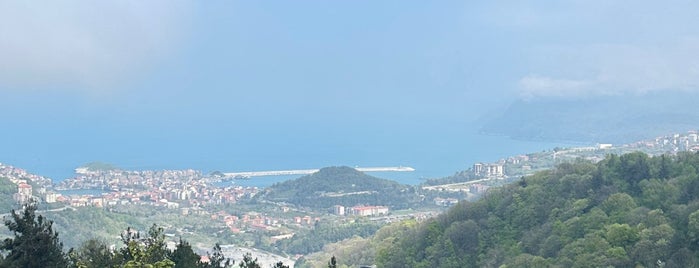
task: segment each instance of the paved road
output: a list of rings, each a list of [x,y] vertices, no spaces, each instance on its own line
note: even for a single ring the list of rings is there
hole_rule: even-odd
[[[69,206],[65,206],[63,207],[54,209],[44,210],[39,210],[35,212],[38,214],[39,214],[47,212],[54,212],[63,211],[69,209],[73,210],[74,212],[76,209],[76,208]],[[5,218],[3,217],[10,216],[10,213],[3,213],[5,214],[0,214],[0,217]]]

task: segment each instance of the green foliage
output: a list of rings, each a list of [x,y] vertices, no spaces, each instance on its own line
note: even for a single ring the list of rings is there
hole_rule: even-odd
[[[357,222],[340,224],[323,223],[319,223],[311,230],[300,232],[290,239],[282,240],[277,241],[276,246],[286,252],[294,254],[306,254],[319,251],[327,244],[336,242],[356,236],[361,237],[367,237],[373,235],[380,227],[378,223],[358,221]]]
[[[223,253],[219,243],[216,243],[213,248],[212,253],[207,253],[209,260],[210,261],[206,264],[202,266],[205,268],[218,268],[223,267],[227,268],[232,267],[233,263],[230,259],[226,258]]]
[[[119,258],[122,266],[127,267],[145,267],[172,268],[175,264],[172,260],[168,259],[169,252],[165,244],[163,229],[153,224],[148,231],[148,237],[142,238],[139,232],[132,231],[129,227],[121,236],[122,241],[125,246],[118,251],[116,258]]]
[[[91,171],[103,171],[117,170],[121,169],[111,164],[102,162],[92,162],[84,165],[82,167],[86,168]]]
[[[332,256],[329,262],[328,263],[328,268],[336,268],[337,266],[337,262],[335,256]]]
[[[28,204],[23,210],[19,212],[12,210],[10,214],[10,219],[5,219],[5,224],[10,231],[14,233],[14,238],[6,238],[0,245],[0,250],[5,252],[4,258],[0,264],[1,267],[66,267],[68,263],[67,256],[62,252],[63,245],[58,238],[58,233],[53,231],[52,224],[54,223],[41,215],[35,215],[36,207],[34,204]]]
[[[239,264],[239,267],[242,268],[261,268],[261,267],[257,262],[257,258],[253,259],[252,255],[249,253],[245,253],[242,260]]]
[[[284,263],[280,261],[280,262],[275,263],[273,266],[273,268],[289,268],[289,266],[284,264]]]
[[[180,238],[178,243],[175,248],[172,252],[168,254],[168,258],[173,261],[175,268],[183,268],[196,267],[201,266],[199,262],[200,258],[192,249],[191,245],[186,241],[185,241]]]
[[[91,239],[86,241],[76,250],[71,249],[68,254],[73,265],[80,268],[94,268],[111,267],[118,264],[120,262],[106,244],[103,241],[95,239]]]
[[[660,264],[669,267],[695,267],[699,260],[699,179],[696,172],[699,168],[699,154],[683,153],[673,156],[650,157],[640,152],[619,156],[611,155],[596,164],[581,162],[562,164],[552,170],[538,173],[523,179],[526,183],[512,184],[489,192],[483,199],[472,203],[462,202],[438,217],[393,233],[377,246],[375,260],[378,267],[616,267],[654,267]],[[384,231],[378,230],[376,237]]]
[[[322,169],[316,173],[293,180],[275,184],[261,197],[276,202],[285,202],[299,206],[320,209],[328,209],[335,205],[352,206],[365,204],[374,205],[383,205],[398,209],[406,208],[412,203],[417,202],[418,198],[411,187],[389,180],[382,179],[370,176],[349,167],[330,167]]]
[[[17,185],[13,183],[8,179],[0,176],[0,211],[8,211],[15,207],[16,203],[13,198],[12,195],[17,192]]]

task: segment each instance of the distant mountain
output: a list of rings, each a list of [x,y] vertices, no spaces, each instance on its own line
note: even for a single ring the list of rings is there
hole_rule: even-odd
[[[324,168],[313,174],[276,184],[268,188],[261,198],[277,202],[285,202],[299,206],[322,209],[331,207],[335,205],[349,206],[362,205],[381,205],[399,208],[407,206],[415,197],[412,187],[400,184],[394,181],[372,177],[349,167],[330,167]]]
[[[518,139],[556,141],[590,142],[603,143],[624,143],[651,138],[664,134],[699,129],[699,110],[695,107],[699,100],[699,93],[689,92],[667,92],[628,96],[602,96],[577,99],[544,98],[525,101],[521,100],[514,103],[501,114],[490,117],[481,129],[484,133],[503,135]]]

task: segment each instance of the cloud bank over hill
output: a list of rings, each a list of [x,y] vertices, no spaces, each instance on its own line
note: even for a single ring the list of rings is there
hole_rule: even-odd
[[[580,97],[629,94],[644,94],[650,92],[670,90],[683,91],[699,91],[699,57],[699,38],[684,38],[676,42],[668,44],[652,46],[622,45],[595,45],[550,49],[547,56],[555,59],[559,64],[567,66],[563,74],[557,75],[553,71],[525,76],[519,80],[520,95],[526,99],[541,97]]]
[[[695,91],[699,89],[699,33],[695,27],[697,20],[695,15],[699,7],[699,2],[676,0],[661,3],[650,1],[594,1],[565,1],[554,3],[503,4],[487,9],[482,20],[490,19],[490,24],[497,25],[500,31],[514,38],[514,48],[522,48],[521,54],[515,60],[522,62],[518,76],[513,76],[512,84],[519,98],[528,99],[546,97],[573,98],[614,95],[633,95],[666,90]],[[510,41],[503,37],[504,42]]]

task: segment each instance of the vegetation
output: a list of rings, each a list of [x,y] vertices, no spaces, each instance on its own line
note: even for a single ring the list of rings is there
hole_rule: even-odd
[[[208,268],[233,267],[233,262],[224,256],[219,244],[215,245],[211,254],[207,253],[208,261],[202,262],[199,255],[195,254],[189,243],[181,239],[174,250],[169,250],[166,246],[164,229],[154,224],[149,228],[146,237],[128,227],[120,236],[124,246],[116,250],[111,250],[104,241],[92,239],[86,241],[77,249],[70,249],[68,253],[64,253],[62,244],[58,238],[58,233],[52,229],[53,222],[40,215],[36,215],[36,205],[30,203],[20,212],[13,210],[10,214],[11,218],[5,220],[5,224],[10,231],[14,232],[14,237],[5,239],[0,245],[0,267],[55,267],[88,268],[120,267],[129,268],[174,268],[178,267],[195,268]],[[246,254],[238,267],[243,268],[261,268],[257,261],[250,254]],[[279,261],[274,267],[288,267]]]
[[[13,183],[8,179],[0,176],[0,207],[3,211],[7,211],[12,208],[16,205],[16,203],[13,198],[13,194],[17,192],[17,185]]]
[[[403,229],[382,240],[389,240],[377,248],[376,262],[379,267],[654,267],[658,265],[668,267],[698,267],[699,242],[699,154],[682,153],[676,156],[649,157],[642,153],[632,153],[620,156],[612,155],[596,164],[584,161],[560,165],[555,169],[524,178],[518,182],[490,192],[481,200],[472,203],[462,202],[437,218]]]
[[[66,267],[68,263],[65,255],[63,251],[63,245],[58,238],[58,233],[53,230],[52,226],[53,222],[40,215],[35,214],[36,206],[32,204],[26,206],[24,210],[20,212],[12,210],[10,214],[10,219],[6,219],[5,224],[10,231],[14,233],[14,237],[5,239],[0,245],[0,250],[7,252],[0,263],[0,267]]]
[[[324,245],[336,242],[353,237],[367,237],[372,235],[379,229],[380,225],[376,223],[359,221],[357,222],[338,224],[322,224],[318,223],[312,230],[296,234],[293,238],[285,240],[280,240],[274,245],[286,252],[293,254],[307,254],[322,250]]]
[[[91,171],[102,171],[119,170],[120,168],[111,164],[102,162],[92,162],[84,165],[82,167],[86,168]]]
[[[426,185],[438,185],[456,183],[466,182],[474,180],[481,178],[473,174],[472,168],[467,170],[461,171],[456,173],[451,176],[446,177],[442,178],[435,178],[426,180],[423,184]]]
[[[650,157],[642,153],[611,155],[597,163],[580,160],[573,163],[560,164],[556,168],[521,178],[512,184],[491,190],[478,202],[462,202],[438,217],[422,221],[408,220],[391,224],[379,229],[377,223],[359,220],[343,223],[317,222],[313,228],[301,230],[291,239],[279,241],[272,245],[282,252],[302,254],[323,250],[323,254],[310,254],[296,264],[300,267],[344,267],[376,264],[382,267],[699,267],[699,154],[694,153]],[[36,205],[28,205],[20,211],[12,211],[4,220],[11,235],[0,244],[0,267],[233,267],[233,262],[226,258],[217,243],[207,255],[209,262],[202,262],[187,241],[180,238],[173,251],[165,247],[165,228],[153,224],[144,235],[129,229],[100,229],[107,234],[121,233],[121,246],[113,250],[99,237],[89,237],[78,247],[64,252],[53,222],[38,214]],[[343,198],[350,188],[360,192],[371,191],[365,185],[389,187],[387,191],[406,198],[412,194],[404,186],[377,181],[360,184],[367,176],[348,168],[332,168],[305,178],[311,190],[304,189],[299,185],[283,183],[282,192],[291,199],[309,191],[321,197]],[[71,223],[60,216],[66,213],[97,225],[115,224],[126,219],[107,221],[112,214],[130,218],[151,215],[147,220],[158,223],[165,217],[154,211],[108,212],[97,209],[51,212],[60,222]],[[260,266],[255,258],[248,254],[236,266],[243,268]],[[336,182],[340,186],[324,184],[312,179],[347,178]],[[286,267],[282,262],[273,267]]]
[[[268,190],[261,198],[275,202],[284,202],[304,207],[320,209],[327,209],[335,205],[351,206],[360,205],[383,205],[395,208],[404,208],[417,201],[415,191],[412,187],[400,184],[394,181],[372,177],[349,167],[330,167],[322,169],[316,173],[293,180],[287,181],[273,185]]]

